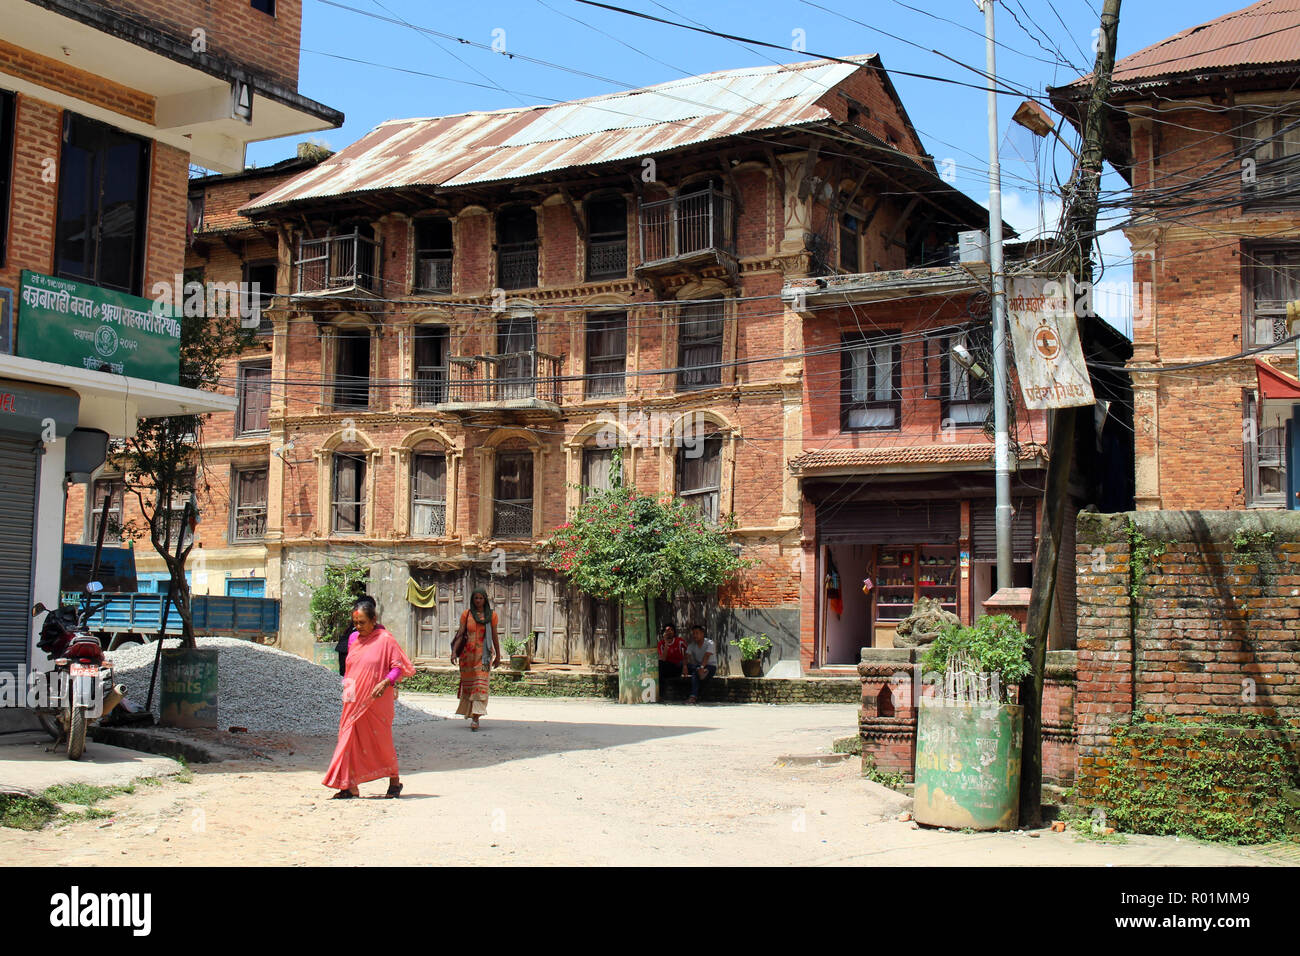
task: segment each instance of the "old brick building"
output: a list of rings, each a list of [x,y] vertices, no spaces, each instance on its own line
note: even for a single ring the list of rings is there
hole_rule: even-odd
[[[86,517],[85,457],[66,442],[65,426],[77,428],[79,447],[133,434],[139,418],[233,407],[230,398],[177,386],[177,326],[150,320],[153,300],[171,289],[184,264],[188,170],[191,163],[227,172],[243,168],[247,142],[337,126],[342,116],[296,92],[300,3],[290,0],[272,14],[259,9],[266,4],[226,0],[200,5],[72,0],[2,0],[0,8],[0,323],[3,334],[0,379],[12,406],[48,407],[58,432],[33,442],[44,416],[0,422],[0,465],[10,497],[0,512],[0,562],[5,562],[0,598],[7,630],[0,632],[0,670],[29,657],[27,627],[34,598],[57,605],[62,543],[86,540]],[[197,8],[190,19],[177,6]]]
[[[1294,345],[1273,346],[1286,337],[1285,304],[1300,297],[1300,100],[1300,1],[1266,0],[1182,32],[1120,60],[1115,69],[1106,142],[1107,159],[1131,183],[1133,221],[1125,230],[1133,248],[1135,295],[1132,371],[1135,393],[1137,506],[1143,509],[1297,508],[1297,469],[1287,461],[1294,402],[1300,401]],[[1053,102],[1077,123],[1083,84],[1052,90]],[[1251,350],[1259,353],[1235,361],[1179,368]]]
[[[268,431],[247,449],[266,447],[265,587],[283,601],[283,646],[309,655],[308,601],[325,564],[364,559],[387,622],[421,661],[444,660],[458,611],[474,584],[490,586],[507,633],[532,639],[534,659],[555,664],[613,665],[617,611],[569,590],[539,563],[537,548],[589,486],[605,482],[614,444],[624,448],[625,470],[640,487],[688,496],[712,517],[735,513],[737,548],[755,564],[722,595],[681,596],[660,618],[706,619],[719,638],[765,631],[777,644],[771,663],[799,667],[804,505],[787,461],[805,449],[806,404],[825,397],[806,388],[804,319],[781,295],[788,278],[834,272],[847,215],[859,217],[861,259],[905,267],[947,255],[957,229],[978,221],[981,208],[939,179],[876,57],[852,64],[819,62],[731,71],[559,106],[385,123],[356,143],[244,206],[243,215],[278,228],[280,294],[272,310]],[[436,607],[416,608],[405,601],[410,581],[438,586]],[[919,192],[939,197],[945,215],[910,216]]]

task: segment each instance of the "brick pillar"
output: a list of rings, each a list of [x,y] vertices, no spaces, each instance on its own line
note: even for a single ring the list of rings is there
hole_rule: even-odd
[[[864,761],[870,758],[878,770],[885,773],[901,773],[908,782],[914,780],[917,713],[913,692],[913,682],[917,675],[912,662],[913,652],[900,649],[864,649],[864,660],[857,666],[862,685],[862,702],[859,714],[859,727]]]
[[[1030,600],[1031,588],[1001,588],[982,603],[985,613],[990,615],[1005,614],[1012,616],[1023,630],[1027,624],[1027,613]]]

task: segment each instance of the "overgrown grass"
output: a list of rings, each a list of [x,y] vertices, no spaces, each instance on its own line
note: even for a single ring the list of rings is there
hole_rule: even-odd
[[[95,805],[116,796],[134,794],[140,788],[155,788],[163,785],[163,780],[156,777],[144,777],[123,786],[100,786],[84,783],[56,785],[49,787],[36,797],[0,793],[0,826],[24,830],[39,830],[52,823],[64,823],[82,820],[99,820],[113,816],[112,812]],[[188,784],[194,775],[185,765],[183,772],[174,779]],[[78,811],[62,811],[59,805],[74,805],[85,809]]]
[[[8,828],[31,831],[42,829],[46,824],[59,815],[58,807],[51,801],[43,797],[32,797],[10,794],[0,794],[0,826]]]

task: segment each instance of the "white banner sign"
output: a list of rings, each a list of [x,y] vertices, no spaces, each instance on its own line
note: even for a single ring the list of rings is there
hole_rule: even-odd
[[[1031,410],[1092,405],[1095,401],[1079,338],[1074,309],[1073,283],[1068,276],[1054,277],[1010,277],[1007,281],[1007,311],[1018,375],[1026,404]]]

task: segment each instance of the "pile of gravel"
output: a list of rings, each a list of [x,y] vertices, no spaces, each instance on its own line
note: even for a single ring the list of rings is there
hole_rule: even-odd
[[[199,638],[199,649],[218,649],[218,727],[224,731],[231,726],[304,735],[336,735],[342,708],[342,687],[338,673],[292,654],[252,642],[228,638]],[[153,642],[142,645],[127,645],[109,653],[117,682],[127,685],[129,703],[142,710],[148,695],[150,677],[157,649]],[[395,724],[402,725],[433,719],[435,715],[399,702],[396,707]],[[160,713],[161,669],[154,690],[153,713]],[[177,638],[165,641],[166,648],[180,646]]]

